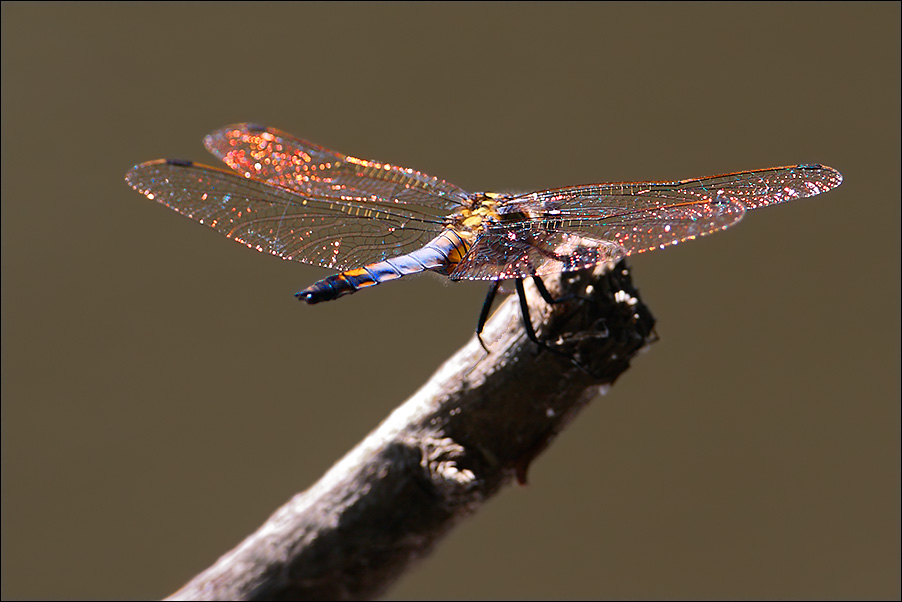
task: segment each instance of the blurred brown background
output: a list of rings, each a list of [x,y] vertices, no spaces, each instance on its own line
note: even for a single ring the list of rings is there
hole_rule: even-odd
[[[419,277],[314,308],[299,305],[291,294],[328,273],[259,255],[138,196],[122,182],[133,163],[165,156],[212,162],[201,144],[206,132],[236,121],[260,121],[346,153],[417,168],[472,190],[520,191],[611,180],[674,179],[803,162],[822,162],[842,170],[846,183],[828,195],[754,213],[729,232],[633,260],[633,277],[658,320],[659,341],[534,464],[528,488],[511,487],[447,538],[437,552],[399,582],[388,598],[898,598],[900,594],[900,4],[441,4],[2,4],[2,593],[4,598],[152,598],[167,595],[240,541],[295,492],[304,489],[431,375],[441,361],[471,336],[486,287]]]

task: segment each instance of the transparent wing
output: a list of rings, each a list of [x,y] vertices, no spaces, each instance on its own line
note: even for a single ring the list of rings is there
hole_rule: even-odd
[[[444,212],[459,206],[467,200],[468,194],[452,184],[412,169],[351,157],[293,137],[276,129],[250,124],[236,124],[216,131],[205,138],[205,145],[209,151],[238,173],[298,191],[306,195],[353,197],[361,201],[396,204],[416,204]]]
[[[608,260],[606,253],[599,250],[602,242],[615,244],[624,256],[661,248],[727,228],[742,218],[745,211],[826,192],[842,183],[842,176],[834,169],[819,165],[800,165],[743,172],[672,182],[595,184],[543,191],[517,196],[500,204],[501,224],[486,230],[476,241],[468,254],[451,275],[456,279],[497,279],[523,277],[577,269]],[[582,242],[570,245],[568,235]]]
[[[542,229],[538,224],[527,224],[516,228],[495,228],[487,230],[478,238],[462,261],[450,275],[452,280],[495,280],[547,275],[583,269],[607,262],[615,262],[626,256],[625,250],[614,242],[592,239],[574,233]]]
[[[720,198],[741,202],[748,210],[815,195],[831,190],[841,184],[842,176],[836,169],[820,165],[798,165],[741,172],[673,182],[625,183],[611,183],[577,186],[536,192],[518,196],[505,205],[504,211],[512,213],[537,209],[547,212],[558,211],[563,215],[576,217],[583,216],[590,217],[599,204],[628,206],[632,199],[658,199],[671,203],[713,198]]]
[[[157,160],[138,165],[127,173],[126,180],[137,192],[250,247],[288,259],[338,270],[354,268],[420,248],[442,230],[442,221],[422,212],[416,206],[379,204],[305,194],[232,173],[226,170],[180,161]]]
[[[727,200],[705,199],[675,203],[654,199],[633,199],[618,205],[618,199],[606,196],[585,202],[584,215],[563,217],[550,212],[544,216],[496,226],[488,229],[479,236],[467,254],[451,275],[451,279],[503,279],[545,275],[588,268],[601,263],[612,262],[637,252],[661,248],[726,228],[740,220],[746,211],[741,203]]]

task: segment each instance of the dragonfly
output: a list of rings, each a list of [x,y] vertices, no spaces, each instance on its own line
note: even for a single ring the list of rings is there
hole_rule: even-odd
[[[842,184],[842,175],[831,167],[815,164],[785,166],[668,182],[632,182],[580,185],[519,194],[469,193],[448,182],[413,169],[342,154],[269,127],[245,123],[225,127],[205,136],[205,147],[229,169],[172,159],[153,160],[133,167],[124,178],[135,191],[258,251],[338,271],[295,294],[309,305],[331,300],[389,281],[428,270],[455,280],[482,280],[491,282],[475,331],[486,352],[481,333],[501,281],[514,280],[528,338],[541,346],[530,319],[522,281],[532,279],[545,302],[556,303],[541,278],[602,265],[611,269],[616,262],[631,255],[663,248],[728,228],[741,220],[747,211],[824,193]]]

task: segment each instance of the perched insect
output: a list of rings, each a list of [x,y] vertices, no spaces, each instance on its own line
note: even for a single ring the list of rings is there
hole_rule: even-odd
[[[662,248],[727,228],[739,221],[748,210],[823,193],[842,183],[841,173],[823,165],[796,165],[670,182],[612,183],[575,186],[524,194],[468,193],[445,181],[408,168],[343,155],[273,129],[249,124],[238,124],[218,130],[205,138],[205,147],[233,171],[177,160],[159,160],[142,163],[129,171],[125,179],[136,191],[249,247],[281,257],[340,271],[295,294],[310,304],[334,299],[386,281],[428,270],[448,276],[452,280],[488,280],[492,283],[476,329],[480,334],[501,280],[514,279],[524,313],[527,337],[539,343],[526,311],[522,280],[532,277],[545,300],[554,303],[540,277],[612,263],[629,255]]]

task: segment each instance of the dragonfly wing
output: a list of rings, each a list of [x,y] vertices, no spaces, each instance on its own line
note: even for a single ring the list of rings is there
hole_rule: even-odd
[[[774,204],[820,194],[838,186],[843,181],[840,173],[830,167],[819,165],[799,165],[742,172],[674,182],[618,183],[579,186],[529,193],[506,201],[497,208],[503,223],[486,230],[451,276],[456,278],[493,279],[524,277],[554,272],[557,265],[564,271],[586,267],[596,255],[600,262],[608,260],[606,254],[590,244],[567,245],[568,234],[581,240],[612,243],[627,255],[658,249],[724,229],[740,220],[746,211]],[[552,249],[554,260],[539,260]]]
[[[126,174],[126,181],[138,192],[249,247],[287,259],[339,270],[350,269],[412,251],[431,241],[442,228],[443,223],[410,207],[304,194],[221,169],[182,161],[157,160],[136,166]]]
[[[547,212],[557,211],[566,216],[591,215],[599,199],[623,208],[628,207],[634,200],[657,199],[667,203],[693,202],[697,200],[718,199],[740,202],[749,210],[819,194],[841,185],[842,175],[834,169],[824,165],[798,165],[763,169],[671,182],[642,182],[597,184],[547,190],[518,196],[504,204],[503,211],[509,213],[542,211]]]
[[[443,180],[408,168],[351,157],[293,137],[276,129],[249,124],[236,124],[216,131],[205,138],[205,145],[209,151],[238,173],[298,191],[304,194],[350,197],[363,201],[421,205],[441,214],[466,202],[469,196],[466,192]]]
[[[566,195],[580,195],[578,208],[569,213],[556,209],[536,217],[503,223],[486,229],[477,239],[467,254],[451,275],[452,279],[497,279],[520,278],[583,269],[597,264],[615,261],[632,254],[664,247],[726,228],[740,220],[746,211],[744,204],[730,200],[699,197],[692,201],[676,202],[654,198],[618,197],[614,195],[592,196],[571,190]]]
[[[700,192],[714,195],[743,203],[748,211],[771,205],[817,195],[828,191],[842,184],[842,175],[836,170],[828,166],[813,164],[769,168],[680,181],[674,184],[662,184],[662,191],[668,187],[673,187],[678,190]]]
[[[625,250],[614,242],[590,238],[573,232],[546,230],[535,224],[528,223],[516,228],[499,227],[488,229],[479,236],[464,258],[450,275],[452,280],[494,280],[542,276],[588,268],[602,263],[615,262],[626,256]]]

